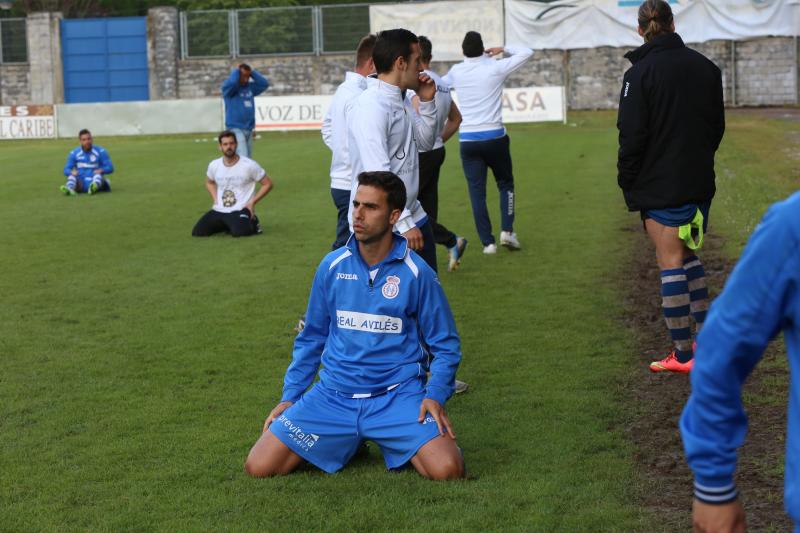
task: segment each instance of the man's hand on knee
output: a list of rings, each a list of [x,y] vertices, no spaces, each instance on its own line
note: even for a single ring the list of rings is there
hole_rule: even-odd
[[[265,422],[261,433],[266,432],[270,424],[277,418],[288,408],[294,403],[289,401],[285,401],[279,403],[269,414]]]
[[[440,435],[444,435],[445,431],[453,440],[456,437],[452,428],[448,415],[442,405],[438,402],[432,399],[426,398],[422,402],[418,419],[420,423],[424,422],[426,413],[430,413],[431,417],[434,419],[438,426]]]

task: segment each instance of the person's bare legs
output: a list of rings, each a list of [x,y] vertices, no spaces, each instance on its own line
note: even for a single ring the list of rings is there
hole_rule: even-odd
[[[422,476],[432,480],[445,480],[463,478],[465,471],[463,458],[455,440],[447,435],[436,437],[421,447],[415,456],[411,459],[411,463]]]
[[[690,323],[691,299],[687,277],[684,268],[684,260],[693,254],[678,236],[679,228],[666,226],[652,219],[645,219],[645,228],[656,249],[656,254],[661,280],[662,312],[675,348],[666,358],[650,363],[650,370],[654,372],[668,371],[686,373],[690,371],[693,357],[693,347]]]
[[[244,467],[248,475],[255,477],[266,477],[289,474],[297,468],[303,461],[301,457],[292,451],[271,432],[267,429],[261,436],[251,449],[246,460]]]
[[[683,268],[683,260],[694,253],[686,247],[683,240],[678,237],[678,227],[674,227],[666,226],[648,217],[645,221],[646,230],[656,249],[656,255],[659,268],[663,270]]]

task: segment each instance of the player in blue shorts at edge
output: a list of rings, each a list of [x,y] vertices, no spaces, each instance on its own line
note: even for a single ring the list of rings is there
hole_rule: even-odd
[[[449,304],[433,270],[409,247],[405,238],[391,232],[406,204],[405,186],[398,176],[388,171],[361,172],[353,204],[353,234],[344,247],[328,254],[317,268],[310,294],[305,327],[295,340],[292,360],[286,372],[281,402],[267,416],[262,434],[249,453],[244,468],[249,475],[260,477],[289,474],[305,460],[328,473],[337,472],[349,462],[363,440],[371,440],[381,448],[387,468],[398,469],[410,462],[423,477],[436,480],[462,478],[466,469],[444,404],[453,393],[456,370],[461,359],[460,342]],[[435,356],[426,382],[426,355],[421,346],[423,340]],[[311,386],[320,364],[319,381]]]
[[[110,157],[105,149],[93,144],[93,138],[91,132],[87,129],[82,129],[79,133],[80,146],[70,151],[63,172],[67,178],[66,183],[59,188],[65,195],[74,196],[82,192],[91,195],[97,192],[110,192],[110,185],[105,176],[112,173],[114,169]]]
[[[618,181],[629,210],[640,212],[646,231],[655,246],[661,281],[662,309],[675,348],[663,359],[650,363],[650,371],[688,373],[693,365],[693,347],[690,317],[694,319],[698,333],[703,326],[709,302],[703,266],[695,252],[700,248],[707,225],[711,201],[715,193],[714,156],[723,136],[725,126],[723,94],[720,69],[703,55],[686,47],[675,28],[671,7],[663,0],[645,0],[638,9],[638,31],[646,43],[625,55],[633,64],[623,77],[617,125],[619,130]]]

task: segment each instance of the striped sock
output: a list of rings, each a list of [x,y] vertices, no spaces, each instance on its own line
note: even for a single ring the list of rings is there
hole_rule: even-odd
[[[706,282],[704,269],[702,264],[698,257],[694,255],[685,259],[683,268],[686,274],[690,298],[690,307],[691,313],[695,321],[697,333],[701,330],[706,317],[709,305],[709,297]]]
[[[662,308],[667,326],[676,349],[676,356],[679,362],[684,363],[692,359],[693,355],[691,338],[690,319],[690,300],[687,276],[683,269],[677,269],[661,270],[662,294]]]
[[[66,187],[71,190],[75,191],[77,184],[77,179],[75,176],[69,175],[66,182]]]
[[[103,178],[101,174],[96,174],[93,176],[92,183],[97,186],[98,190],[100,189],[103,183]]]

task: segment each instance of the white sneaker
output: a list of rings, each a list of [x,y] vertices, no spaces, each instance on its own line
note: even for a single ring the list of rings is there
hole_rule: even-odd
[[[515,232],[508,232],[502,231],[500,235],[500,244],[506,247],[510,250],[520,250],[521,246],[518,240]]]
[[[465,382],[456,379],[455,382],[455,388],[454,393],[456,394],[460,394],[467,391],[469,387],[469,385]]]
[[[488,255],[492,254],[496,254],[497,250],[497,246],[493,243],[484,247],[483,252],[483,253]]]

